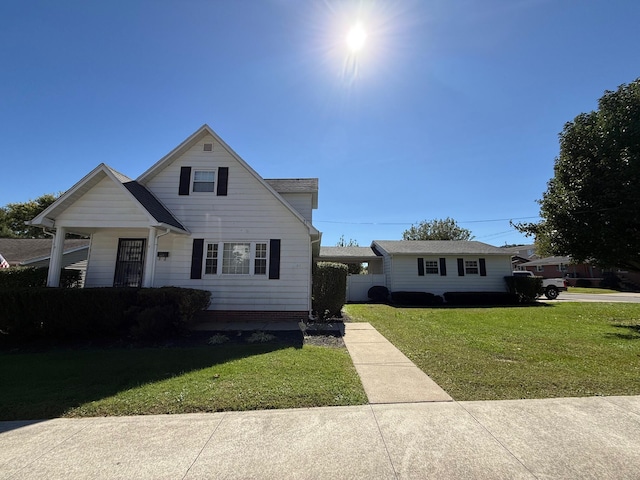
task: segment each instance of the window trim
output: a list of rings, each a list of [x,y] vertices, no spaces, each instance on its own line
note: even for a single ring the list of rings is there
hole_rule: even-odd
[[[480,263],[478,259],[474,259],[470,260],[465,259],[464,262],[464,269],[465,275],[480,275]],[[475,262],[475,267],[468,265],[468,264],[473,262],[474,264]],[[475,270],[475,273],[474,271],[470,271],[470,269]]]
[[[439,258],[426,258],[423,260],[424,268],[424,272],[425,276],[430,275],[440,275],[440,262]],[[427,266],[427,262],[431,262],[435,264],[435,271],[429,271],[429,269],[433,269],[434,268],[433,264],[432,266]]]
[[[216,195],[216,191],[218,175],[218,168],[199,168],[193,167],[191,172],[190,185],[190,194],[194,194],[198,195],[203,194],[211,194]],[[194,189],[195,183],[195,177],[198,172],[213,172],[213,176],[212,189],[205,191],[197,191]],[[211,183],[209,182],[198,182],[201,183]]]
[[[269,270],[271,258],[269,245],[269,241],[262,240],[254,241],[233,240],[229,241],[209,241],[205,240],[203,251],[204,258],[202,270],[204,277],[252,277],[269,279]],[[224,251],[225,244],[249,244],[249,273],[223,273],[224,265]],[[215,260],[217,268],[215,273],[207,273],[206,268],[207,260],[213,260],[213,258],[208,258],[207,253],[209,250],[209,245],[217,245],[217,256]],[[263,273],[255,273],[256,269],[256,259],[257,245],[264,245],[264,258],[260,258],[266,261],[265,267]]]

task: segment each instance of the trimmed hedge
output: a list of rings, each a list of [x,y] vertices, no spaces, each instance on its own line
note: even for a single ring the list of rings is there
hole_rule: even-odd
[[[520,303],[519,297],[517,294],[505,292],[447,292],[443,294],[445,299],[448,304],[459,305],[514,305]]]
[[[0,270],[0,289],[8,289],[36,287],[46,287],[48,272],[48,267],[12,267],[12,268]],[[81,271],[73,269],[62,269],[60,279],[60,287],[65,288],[75,288],[79,287],[81,276]]]
[[[391,299],[394,304],[405,305],[418,305],[422,306],[437,305],[441,305],[444,299],[440,296],[425,292],[401,291],[391,293]]]
[[[341,310],[346,302],[346,292],[348,267],[344,264],[329,262],[320,262],[315,265],[313,276],[313,286],[312,307],[319,319],[327,319],[332,317],[341,315]]]
[[[505,276],[504,278],[510,293],[518,296],[520,303],[534,303],[537,297],[544,293],[543,282],[541,277],[513,276]]]
[[[378,285],[379,286],[373,286],[368,290],[367,294],[368,298],[375,302],[386,302],[389,297],[389,291],[387,287]]]
[[[0,341],[15,343],[42,339],[47,342],[87,340],[99,340],[111,338],[126,338],[147,339],[165,337],[178,332],[200,311],[208,307],[211,292],[200,290],[171,287],[154,289],[100,288],[78,289],[50,288],[23,288],[0,291]]]

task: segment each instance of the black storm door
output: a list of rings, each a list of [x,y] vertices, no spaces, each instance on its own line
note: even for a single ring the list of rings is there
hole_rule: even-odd
[[[119,239],[118,249],[114,280],[114,287],[140,287],[142,284],[144,255],[145,249],[145,239]]]

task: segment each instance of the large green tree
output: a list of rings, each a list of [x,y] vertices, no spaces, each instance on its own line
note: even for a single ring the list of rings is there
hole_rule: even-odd
[[[623,84],[615,91],[606,91],[598,101],[598,110],[578,115],[573,121],[566,123],[560,135],[560,154],[555,160],[554,177],[550,180],[539,204],[542,221],[536,224],[520,224],[515,226],[522,232],[535,236],[537,249],[547,254],[558,255],[570,255],[576,262],[590,261],[605,267],[621,267],[640,271],[640,78],[629,84]]]
[[[0,238],[48,238],[40,227],[33,227],[25,225],[25,221],[31,220],[55,201],[57,196],[53,194],[45,194],[35,199],[20,203],[10,203],[3,207],[0,207]]]
[[[448,217],[445,219],[434,219],[430,221],[425,220],[417,224],[413,225],[402,233],[403,240],[470,240],[474,238],[470,230],[460,227],[454,219]]]

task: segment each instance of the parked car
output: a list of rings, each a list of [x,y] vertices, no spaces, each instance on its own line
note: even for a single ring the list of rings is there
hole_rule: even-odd
[[[565,279],[561,278],[554,278],[550,279],[546,278],[542,278],[542,283],[543,291],[539,294],[544,294],[548,299],[552,300],[557,298],[560,291],[568,291],[568,283]],[[512,271],[513,276],[532,277],[537,277],[530,271]]]

